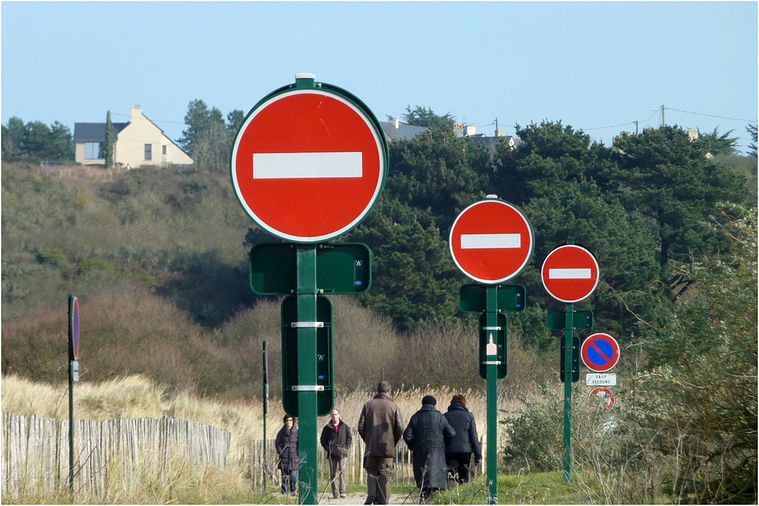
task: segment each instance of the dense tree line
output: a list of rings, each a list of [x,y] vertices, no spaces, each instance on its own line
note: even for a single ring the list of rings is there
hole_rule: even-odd
[[[663,293],[673,301],[685,295],[694,282],[672,268],[672,262],[687,262],[691,257],[717,254],[727,246],[718,239],[711,227],[718,202],[753,206],[756,164],[754,156],[751,171],[740,170],[714,156],[737,156],[734,137],[714,131],[692,140],[684,129],[675,126],[647,129],[637,135],[622,133],[609,148],[591,140],[588,135],[558,121],[515,127],[521,143],[515,150],[502,141],[493,156],[486,148],[454,135],[452,115],[439,116],[427,107],[406,108],[405,122],[430,128],[412,140],[391,142],[389,179],[375,210],[343,240],[363,241],[373,249],[373,289],[362,297],[365,304],[388,316],[401,331],[444,321],[457,314],[459,285],[468,282],[451,261],[447,242],[450,228],[457,214],[471,203],[493,193],[521,208],[534,228],[536,243],[532,262],[515,281],[527,285],[529,309],[513,319],[531,343],[541,349],[553,342],[543,323],[546,309],[552,305],[540,283],[538,267],[549,251],[568,240],[586,246],[594,252],[602,265],[603,281],[592,302],[600,323],[612,331],[639,326],[640,321],[657,317],[657,307],[640,294]],[[227,170],[232,139],[244,119],[241,111],[232,111],[224,122],[221,112],[199,100],[190,103],[183,144],[203,167]],[[275,240],[253,226],[245,239],[250,244]]]
[[[7,161],[20,160],[41,160],[74,161],[74,146],[72,134],[69,128],[57,121],[53,122],[50,126],[40,121],[31,121],[26,123],[21,119],[14,116],[9,119],[7,125],[2,125],[2,159]]]

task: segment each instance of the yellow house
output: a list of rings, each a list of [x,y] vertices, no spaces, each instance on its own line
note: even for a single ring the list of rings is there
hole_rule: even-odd
[[[179,147],[176,143],[166,136],[160,128],[142,113],[142,109],[136,105],[131,111],[130,121],[126,123],[112,123],[114,136],[113,159],[114,164],[127,167],[181,165],[193,165],[193,159]],[[76,162],[86,165],[95,164],[104,165],[105,123],[75,123],[74,134]]]

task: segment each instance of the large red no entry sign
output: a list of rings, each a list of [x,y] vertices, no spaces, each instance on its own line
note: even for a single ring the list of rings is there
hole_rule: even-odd
[[[580,301],[588,297],[594,290],[598,283],[600,273],[598,263],[592,253],[583,247],[575,245],[563,245],[551,251],[544,261],[541,270],[541,278],[544,286],[550,295],[561,302],[572,303]]]
[[[450,233],[449,244],[450,250],[455,263],[467,276],[480,283],[491,284],[501,283],[517,275],[528,262],[532,252],[534,243],[532,230],[527,220],[521,212],[512,205],[500,200],[490,199],[477,202],[464,209],[455,220]]]
[[[295,86],[273,92],[251,110],[236,137],[232,152],[231,175],[236,194],[247,214],[267,231],[286,240],[309,243],[327,240],[346,232],[362,220],[378,198],[384,184],[387,167],[387,151],[384,136],[375,117],[360,101],[344,90],[324,83],[314,83],[311,87]]]

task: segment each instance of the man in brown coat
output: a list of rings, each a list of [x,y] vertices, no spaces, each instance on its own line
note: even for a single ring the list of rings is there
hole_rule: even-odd
[[[364,404],[358,423],[358,431],[365,443],[366,447],[365,467],[367,471],[368,495],[365,504],[388,504],[390,497],[390,475],[394,465],[395,448],[403,433],[404,425],[400,409],[393,401],[391,397],[391,384],[384,380],[379,383],[375,397]]]

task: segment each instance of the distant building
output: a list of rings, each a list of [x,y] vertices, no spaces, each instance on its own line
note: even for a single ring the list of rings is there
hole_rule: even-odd
[[[428,127],[417,126],[401,123],[399,119],[395,119],[390,121],[384,121],[380,122],[383,130],[389,142],[400,140],[410,140],[422,133],[427,131]]]
[[[144,165],[165,166],[172,164],[179,165],[192,165],[194,160],[173,141],[165,135],[159,127],[143,114],[142,109],[136,105],[131,111],[131,118],[129,122],[123,123],[112,123],[114,140],[113,153],[113,164],[129,167],[136,167]],[[75,162],[85,165],[105,165],[104,150],[106,123],[75,123],[74,133],[75,151]]]
[[[492,137],[486,136],[483,133],[477,134],[475,125],[467,125],[456,123],[453,126],[454,136],[461,138],[467,137],[472,143],[486,147],[493,156],[496,152],[496,148],[499,142],[505,141],[508,146],[513,150],[520,142],[519,138],[512,136],[508,136],[501,130],[496,130],[496,136]],[[380,122],[386,136],[390,142],[401,140],[410,140],[422,133],[427,131],[428,127],[415,126],[402,123],[398,118],[390,121]]]

